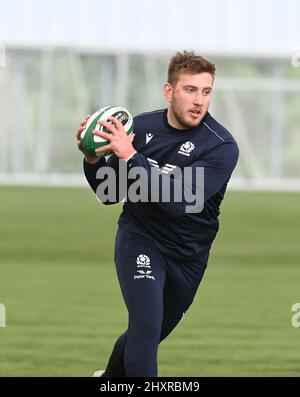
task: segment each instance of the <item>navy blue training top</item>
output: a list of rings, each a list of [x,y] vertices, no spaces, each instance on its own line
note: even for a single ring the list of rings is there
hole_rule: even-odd
[[[196,127],[183,130],[179,130],[170,126],[167,119],[167,109],[137,115],[134,119],[135,135],[133,145],[137,152],[128,163],[130,169],[136,166],[143,167],[149,175],[148,182],[151,186],[150,174],[154,167],[157,173],[167,174],[178,166],[180,170],[190,166],[194,177],[197,167],[204,167],[204,207],[201,212],[193,213],[186,213],[187,204],[183,194],[183,199],[180,203],[173,200],[169,202],[135,202],[125,201],[119,220],[119,226],[125,230],[141,234],[151,239],[164,255],[188,260],[204,254],[209,250],[219,228],[218,218],[220,205],[223,199],[227,184],[238,159],[238,147],[232,135],[207,112],[200,124]],[[101,158],[97,163],[92,165],[84,161],[84,169],[85,175],[92,189],[96,192],[98,185],[105,179],[96,179],[96,174],[99,167],[107,166],[112,167],[118,172],[119,160],[114,154],[107,159]],[[103,204],[112,204],[123,199],[125,197],[117,197],[116,201],[108,201]]]

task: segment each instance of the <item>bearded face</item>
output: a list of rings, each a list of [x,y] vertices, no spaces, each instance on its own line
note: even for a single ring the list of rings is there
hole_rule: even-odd
[[[198,126],[207,112],[210,104],[212,91],[213,77],[208,73],[200,73],[196,74],[186,73],[180,73],[178,77],[178,81],[172,85],[167,82],[164,86],[164,93],[166,98],[169,103],[168,116],[168,121],[171,126],[178,129],[186,129]]]

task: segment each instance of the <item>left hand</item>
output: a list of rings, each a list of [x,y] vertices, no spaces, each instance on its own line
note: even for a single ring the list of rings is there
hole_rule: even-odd
[[[113,117],[109,117],[113,124],[103,121],[98,120],[98,124],[102,125],[112,133],[110,134],[105,132],[94,130],[92,134],[100,136],[110,142],[109,144],[95,150],[95,152],[101,153],[103,151],[112,150],[116,156],[120,159],[127,160],[130,156],[136,152],[132,144],[135,134],[133,133],[128,136],[121,122],[117,118]]]

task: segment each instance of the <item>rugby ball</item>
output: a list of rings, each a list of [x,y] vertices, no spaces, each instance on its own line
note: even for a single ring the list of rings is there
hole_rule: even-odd
[[[95,149],[109,144],[109,141],[99,136],[92,134],[94,130],[102,131],[107,133],[111,132],[106,128],[98,123],[98,120],[102,120],[112,124],[112,122],[108,117],[114,117],[121,121],[128,136],[133,132],[134,128],[133,118],[130,112],[126,109],[122,107],[114,106],[107,106],[96,111],[88,120],[83,131],[81,133],[81,143],[83,148],[88,154],[95,155],[101,157],[108,155],[112,153],[110,150],[99,153],[95,152]]]

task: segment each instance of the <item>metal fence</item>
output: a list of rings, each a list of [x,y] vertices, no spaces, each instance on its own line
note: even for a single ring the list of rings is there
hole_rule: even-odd
[[[0,66],[0,182],[5,183],[74,184],[83,183],[81,156],[76,147],[74,137],[79,121],[86,115],[105,105],[114,104],[127,107],[134,115],[144,111],[166,107],[162,92],[162,85],[166,78],[166,72],[170,53],[163,54],[92,51],[69,48],[29,48],[7,47]],[[300,118],[300,69],[296,59],[281,57],[246,57],[222,56],[211,53],[208,57],[216,62],[217,70],[211,112],[237,139],[240,149],[240,160],[231,185],[242,188],[265,188],[296,189],[300,188],[300,136],[299,132]]]

